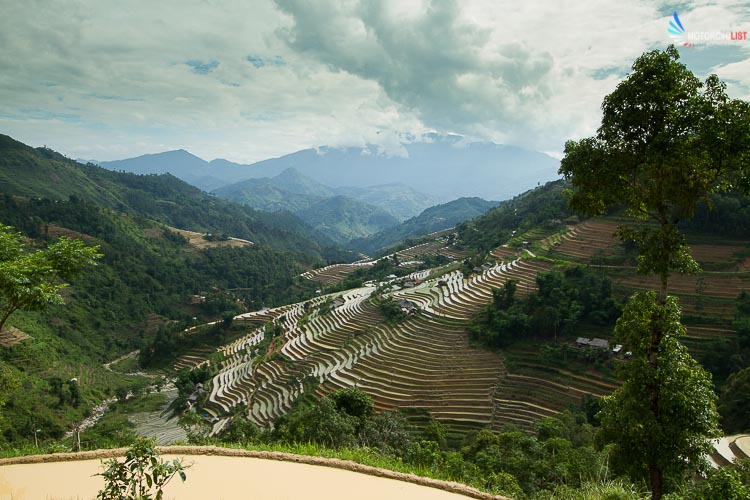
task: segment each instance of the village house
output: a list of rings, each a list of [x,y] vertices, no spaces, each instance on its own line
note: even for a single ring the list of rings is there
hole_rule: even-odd
[[[400,300],[399,303],[402,312],[407,315],[416,314],[418,310],[417,306],[412,302],[408,300]]]

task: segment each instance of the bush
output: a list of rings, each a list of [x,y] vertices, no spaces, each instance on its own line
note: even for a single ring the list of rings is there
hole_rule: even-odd
[[[149,439],[139,438],[128,449],[125,456],[125,461],[121,462],[115,458],[103,463],[105,471],[97,475],[103,476],[105,481],[105,489],[98,491],[97,500],[128,500],[132,499],[143,500],[161,500],[163,496],[163,488],[176,474],[185,482],[186,476],[184,470],[190,466],[184,466],[181,460],[175,459],[171,462],[166,462],[158,459],[159,453],[155,447],[155,442]]]

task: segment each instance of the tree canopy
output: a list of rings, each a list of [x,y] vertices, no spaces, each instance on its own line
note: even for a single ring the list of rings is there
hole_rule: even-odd
[[[63,302],[59,291],[69,285],[62,280],[73,280],[86,265],[92,264],[101,256],[98,252],[98,246],[86,247],[82,241],[63,237],[46,248],[33,252],[28,249],[21,234],[13,231],[12,227],[0,225],[0,331],[10,317],[16,310],[40,310],[51,304]]]
[[[680,63],[678,50],[672,45],[667,50],[646,52],[635,61],[631,72],[603,102],[603,120],[595,136],[567,143],[559,172],[572,183],[569,207],[588,215],[601,215],[611,208],[624,207],[626,215],[647,222],[620,226],[619,237],[634,241],[638,249],[637,273],[659,275],[661,285],[658,296],[634,294],[617,326],[624,347],[634,353],[625,370],[625,384],[604,402],[602,426],[632,476],[649,478],[653,499],[661,498],[666,481],[681,481],[687,471],[695,469],[717,428],[715,401],[710,378],[677,340],[682,329],[676,299],[666,296],[671,272],[700,272],[677,225],[693,216],[700,202],[710,203],[712,194],[724,191],[747,193],[750,187],[750,104],[727,96],[726,85],[713,75],[702,82],[684,65]]]
[[[678,62],[679,54],[673,45],[665,51],[649,51],[636,60],[629,75],[602,103],[602,123],[594,137],[567,142],[560,171],[574,186],[570,199],[570,207],[589,215],[601,215],[611,207],[624,206],[628,215],[640,219],[649,219],[658,223],[658,229],[648,226],[624,229],[620,235],[637,240],[640,249],[639,272],[654,273],[662,277],[663,289],[659,299],[664,302],[668,274],[673,271],[689,272],[698,270],[676,226],[683,219],[691,217],[700,201],[710,201],[709,194],[727,190],[746,192],[750,189],[750,103],[727,97],[725,84],[713,74],[703,83],[684,65]]]

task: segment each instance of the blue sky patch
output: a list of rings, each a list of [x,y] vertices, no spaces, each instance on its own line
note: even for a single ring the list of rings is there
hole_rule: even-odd
[[[265,58],[251,54],[251,55],[246,56],[246,60],[251,63],[254,67],[259,69],[268,66],[273,66],[278,67],[286,65],[286,63],[283,58],[277,55],[270,58]]]
[[[692,47],[679,47],[680,61],[684,64],[700,78],[704,79],[711,73],[711,69],[717,66],[743,61],[748,57],[747,51],[739,44],[733,45],[696,45]]]
[[[208,74],[214,71],[219,65],[219,61],[213,60],[205,63],[201,61],[195,60],[189,60],[184,63],[189,66],[194,73],[204,75]]]
[[[629,72],[629,68],[625,67],[611,67],[598,68],[590,73],[591,77],[597,80],[603,80],[611,76],[616,76],[620,78],[624,78]]]

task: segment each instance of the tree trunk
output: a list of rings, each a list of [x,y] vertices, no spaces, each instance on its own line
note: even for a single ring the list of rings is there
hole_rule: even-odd
[[[652,464],[649,467],[650,478],[651,492],[651,500],[660,500],[663,494],[663,473],[660,468]]]
[[[0,320],[0,331],[1,333],[4,328],[6,323],[10,316],[17,308],[15,308],[11,306],[10,305],[8,309],[6,312]]]

